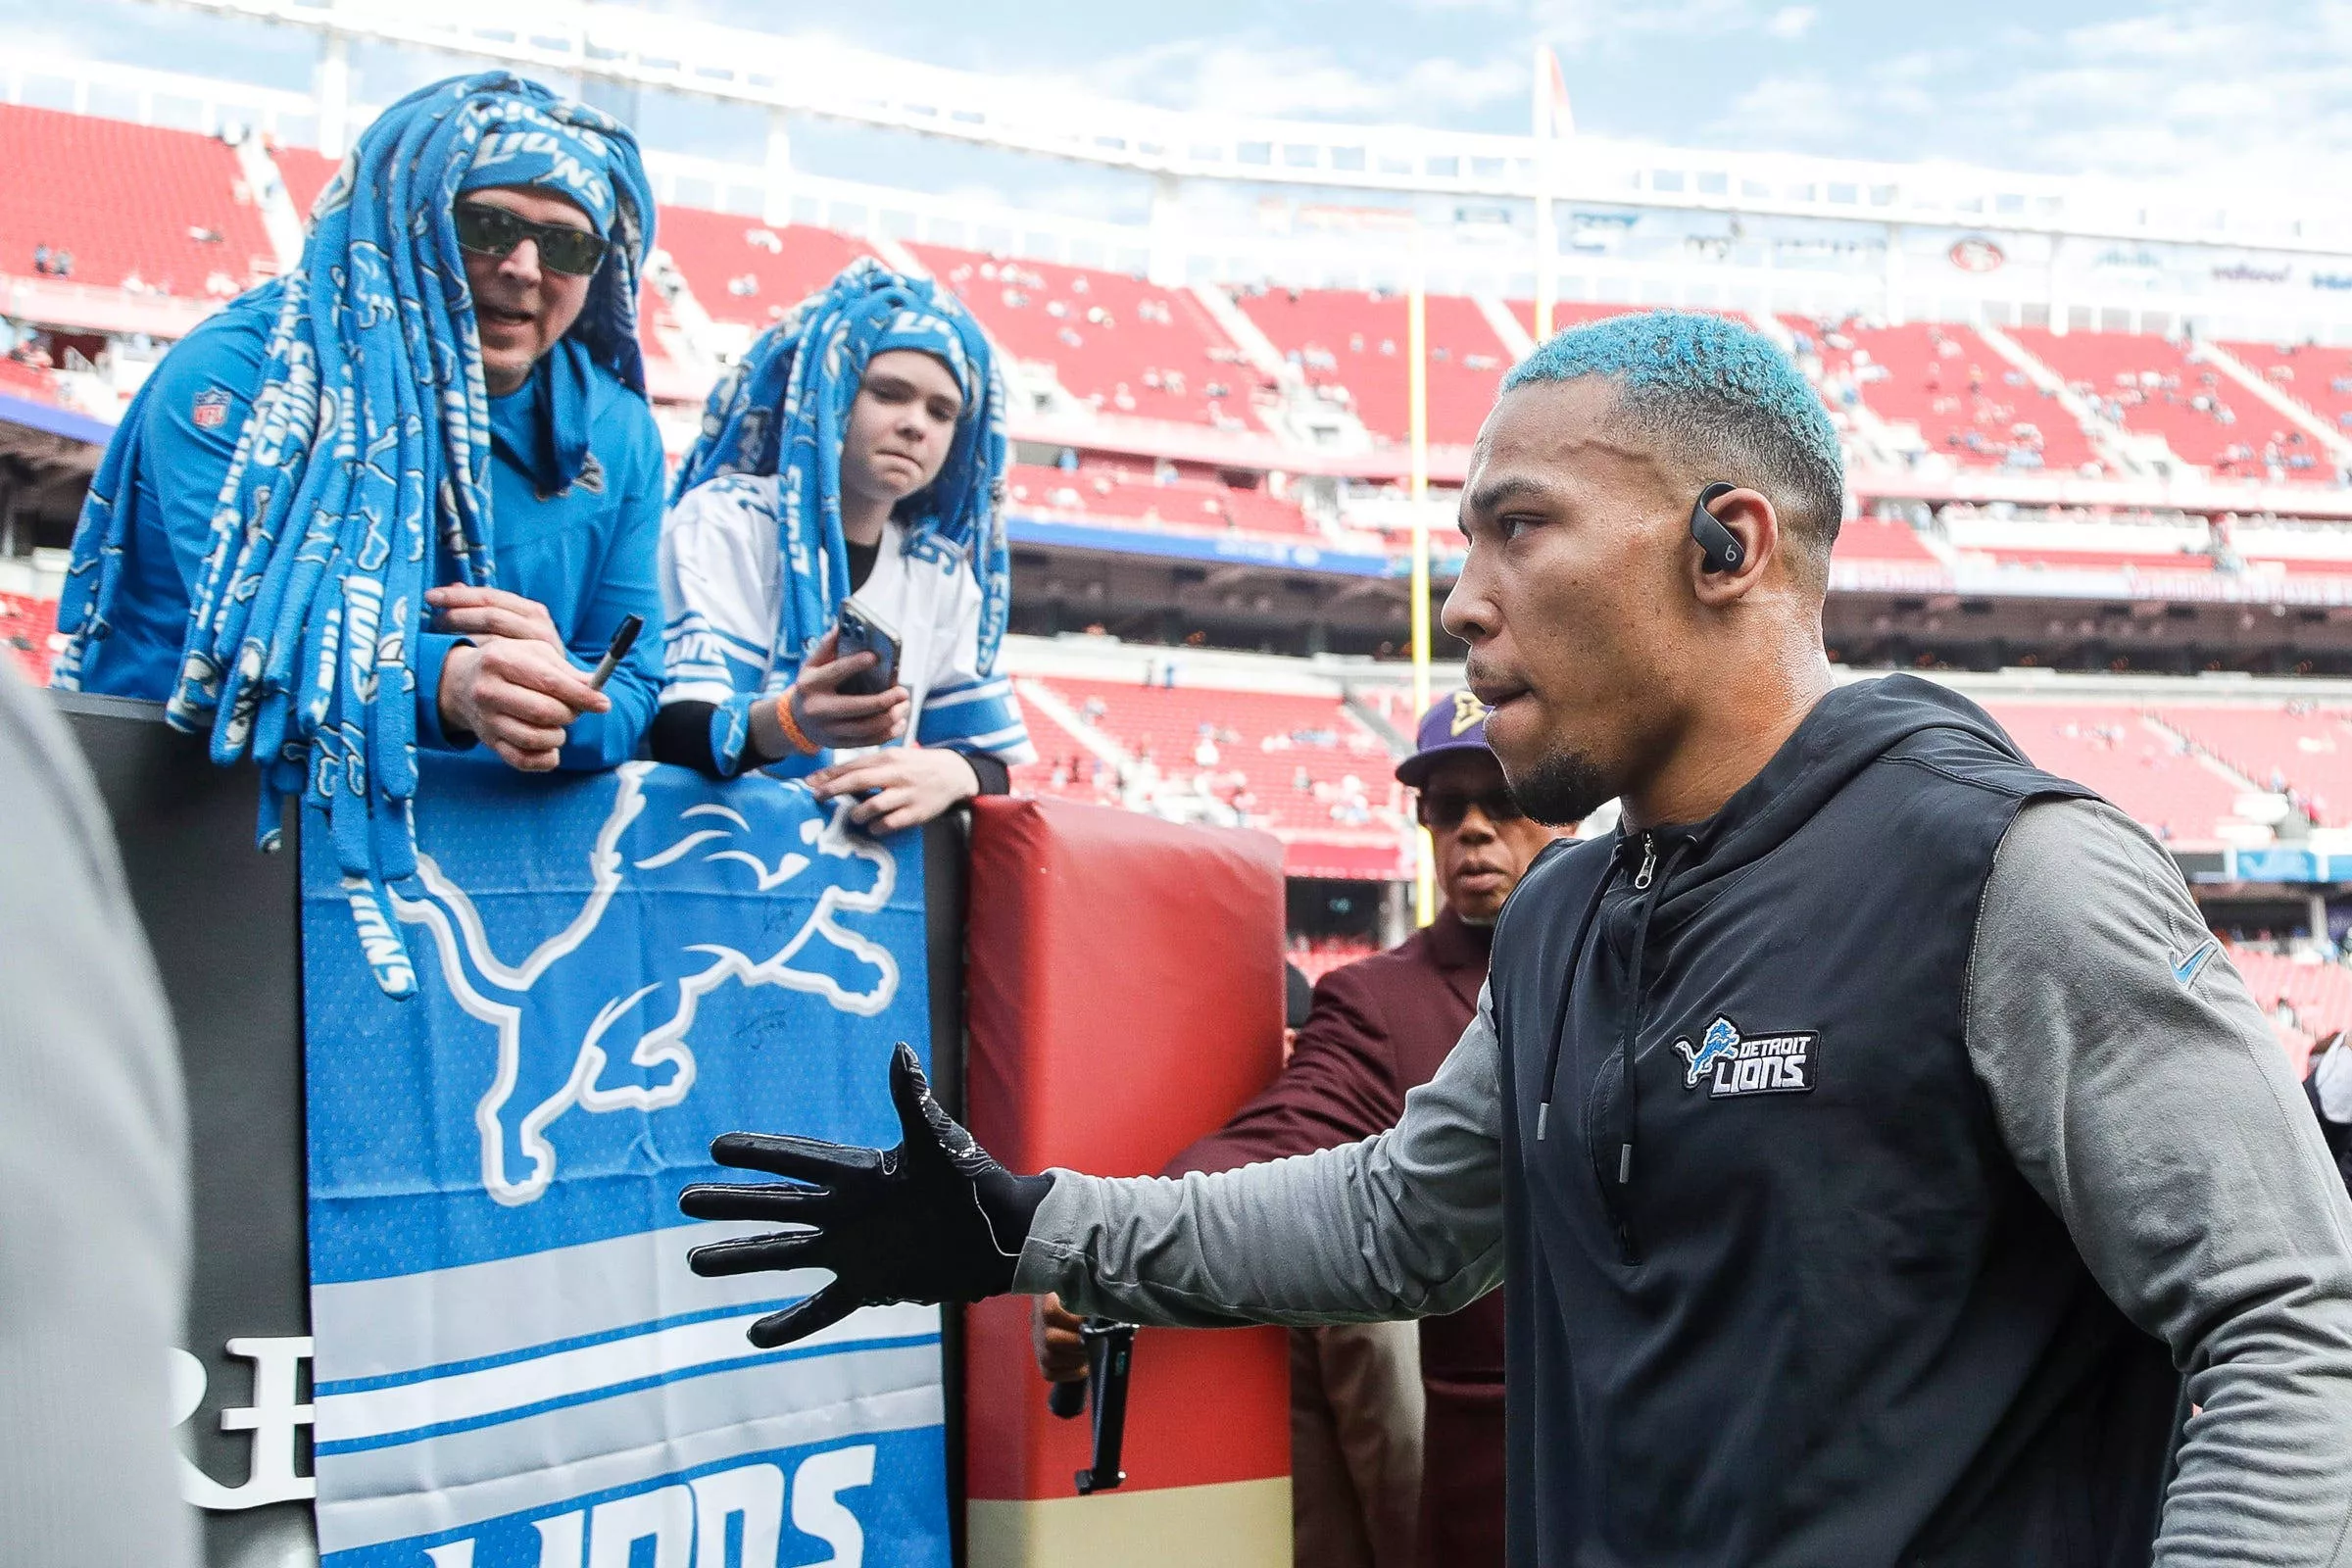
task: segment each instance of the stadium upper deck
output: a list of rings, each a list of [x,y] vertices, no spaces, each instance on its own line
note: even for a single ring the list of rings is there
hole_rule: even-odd
[[[1625,147],[1584,139],[1553,192],[1558,323],[1668,301],[1740,315],[1786,343],[1814,376],[1845,436],[1860,510],[1838,552],[1843,643],[1859,656],[1974,663],[2034,651],[2054,662],[2286,668],[2295,661],[2248,606],[2292,613],[2296,642],[2352,662],[2352,549],[2332,524],[2352,517],[2352,351],[2314,340],[2352,335],[2352,260],[2323,215],[2237,201],[2192,236],[2165,216],[2180,191],[2123,216],[2118,190],[2087,183],[1647,150],[1630,173]],[[1347,168],[1348,128],[1211,123],[1175,116],[1174,174],[1272,186],[1256,232],[1183,220],[1181,180],[1159,182],[1150,224],[1131,227],[849,184],[790,170],[773,135],[764,166],[652,154],[663,244],[645,311],[649,368],[673,444],[682,444],[716,367],[815,283],[858,254],[937,274],[967,298],[1015,368],[1013,523],[1053,625],[1199,612],[1229,641],[1374,648],[1401,618],[1394,581],[1415,513],[1431,517],[1442,581],[1456,536],[1442,494],[1423,509],[1403,497],[1407,308],[1397,286],[1417,254],[1426,277],[1431,476],[1450,484],[1506,365],[1532,346],[1534,253],[1525,139],[1368,131],[1362,168]],[[323,99],[107,67],[1,64],[0,136],[24,193],[0,223],[0,307],[19,342],[0,395],[113,416],[169,340],[233,289],[283,266],[333,165],[304,140],[334,141],[366,113]],[[2129,229],[2170,282],[2104,295],[2097,266],[2067,270],[2063,240]],[[1886,240],[1789,265],[1832,221],[1882,223]],[[957,118],[969,80],[919,74],[942,116],[1026,147],[1002,122]],[[1510,200],[1469,222],[1432,202],[1471,187]],[[193,105],[181,129],[35,106],[66,103],[152,119]],[[127,177],[131,193],[106,204],[40,196]],[[1700,230],[1730,214],[1747,237],[1727,249]],[[351,35],[393,36],[383,15],[359,7]],[[805,79],[812,113],[850,112]],[[1253,162],[1251,135],[1274,137],[1275,163]],[[1103,562],[1125,554],[1160,562],[1148,571]],[[2271,245],[2264,267],[2222,262]]]

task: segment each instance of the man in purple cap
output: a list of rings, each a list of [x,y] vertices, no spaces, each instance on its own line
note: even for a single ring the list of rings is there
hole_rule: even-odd
[[[1493,924],[1526,868],[1556,832],[1522,813],[1485,738],[1486,709],[1470,691],[1441,697],[1421,718],[1415,752],[1396,767],[1398,780],[1418,792],[1418,818],[1432,833],[1437,886],[1444,901],[1435,922],[1393,949],[1325,975],[1283,1073],[1223,1127],[1177,1155],[1162,1175],[1221,1170],[1351,1143],[1396,1125],[1407,1092],[1429,1081],[1468,1024],[1487,977]],[[1419,1321],[1420,1376],[1426,1402],[1421,1430],[1398,1434],[1380,1395],[1374,1324],[1301,1332],[1294,1356],[1295,1530],[1298,1568],[1499,1568],[1503,1561],[1503,1307],[1497,1292],[1453,1314]],[[1086,1376],[1077,1319],[1050,1296],[1040,1299],[1038,1347],[1041,1371],[1057,1382]],[[1342,1476],[1311,1481],[1309,1456],[1337,1448]],[[1409,1472],[1418,1447],[1418,1505],[1398,1470]],[[1325,1493],[1352,1490],[1352,1507],[1335,1505]],[[1418,1515],[1418,1544],[1405,1538],[1400,1521]]]

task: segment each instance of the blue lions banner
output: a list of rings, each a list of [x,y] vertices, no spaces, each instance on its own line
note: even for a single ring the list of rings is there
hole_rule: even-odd
[[[749,1346],[744,1326],[822,1283],[822,1274],[702,1281],[685,1268],[688,1246],[721,1232],[682,1223],[674,1200],[686,1183],[712,1177],[708,1141],[741,1126],[787,1127],[866,1145],[896,1141],[884,1068],[893,1041],[929,1042],[919,834],[874,841],[797,785],[756,774],[724,784],[644,761],[603,775],[524,777],[490,763],[434,757],[419,792],[419,876],[406,893],[345,882],[325,833],[304,835],[304,923],[318,1530],[329,1568],[739,1568],[948,1563],[939,1312],[915,1306],[866,1310],[808,1342],[767,1352]],[[417,994],[391,1001],[370,970],[410,962]]]

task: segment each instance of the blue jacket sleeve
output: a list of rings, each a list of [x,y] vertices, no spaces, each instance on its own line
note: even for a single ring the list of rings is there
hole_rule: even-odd
[[[133,528],[126,540],[122,581],[111,612],[114,633],[86,651],[81,688],[94,693],[158,700],[168,699],[177,679],[191,603],[211,541],[211,523],[265,358],[263,341],[232,314],[203,326],[166,356],[140,399]]]
[[[631,451],[627,454],[617,522],[596,582],[584,589],[580,610],[567,633],[567,648],[574,662],[589,670],[601,661],[622,619],[633,612],[643,618],[645,630],[604,687],[612,707],[605,713],[585,713],[572,723],[560,757],[563,769],[586,771],[611,768],[638,755],[654,715],[662,684],[662,608],[659,577],[659,554],[665,486],[659,432],[648,410],[634,427]]]
[[[187,342],[155,372],[162,382],[150,406],[139,482],[161,508],[172,557],[190,598],[211,539],[211,522],[267,357],[263,345],[236,331],[220,330]],[[219,412],[207,411],[208,423],[199,424],[195,405],[200,398],[217,401]]]
[[[417,685],[417,742],[420,747],[438,751],[466,751],[478,743],[473,736],[465,733],[451,734],[443,726],[438,703],[443,667],[452,650],[462,644],[470,644],[470,639],[461,635],[425,630],[417,638],[416,675]]]

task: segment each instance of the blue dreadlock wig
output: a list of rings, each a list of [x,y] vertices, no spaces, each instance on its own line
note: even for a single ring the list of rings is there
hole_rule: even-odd
[[[910,554],[945,549],[967,561],[982,590],[977,672],[992,674],[1009,612],[1009,563],[1001,508],[1006,453],[1004,387],[988,341],[968,310],[946,288],[895,272],[862,257],[757,338],[740,364],[712,389],[700,436],[681,466],[673,497],[720,475],[742,473],[778,476],[781,557],[788,574],[778,647],[802,658],[829,627],[850,591],[841,518],[840,463],[849,414],[871,359],[904,348],[932,354],[949,368],[962,392],[965,411],[938,478],[900,507]]]
[[[414,663],[426,588],[441,580],[495,586],[488,407],[474,312],[451,209],[466,189],[532,185],[569,198],[611,243],[577,323],[545,359],[536,409],[559,487],[585,465],[586,396],[599,366],[644,393],[635,319],[640,269],[652,236],[654,204],[632,133],[610,117],[503,71],[435,82],[391,105],[365,132],[316,207],[300,265],[240,301],[274,318],[265,368],[213,515],[211,541],[194,582],[179,680],[167,701],[167,720],[185,731],[209,730],[217,763],[253,756],[262,773],[261,840],[271,848],[288,794],[324,812],[362,933],[382,932],[380,886],[415,874],[416,678]],[[143,393],[108,451],[84,505],[59,618],[68,639],[54,681],[76,686],[88,645],[107,635],[136,511]],[[400,996],[416,983],[396,942],[369,942],[378,984]]]

